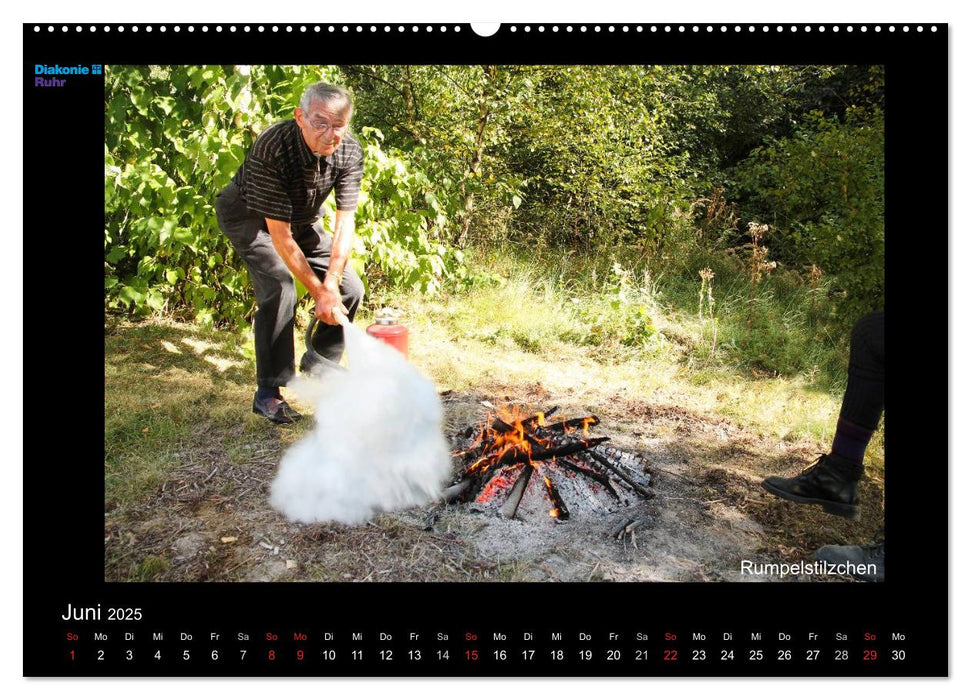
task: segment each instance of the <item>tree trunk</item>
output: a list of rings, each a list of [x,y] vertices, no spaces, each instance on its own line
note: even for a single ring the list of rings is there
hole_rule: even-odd
[[[497,73],[497,66],[482,66],[487,76],[487,81],[481,92],[478,102],[479,111],[474,146],[468,173],[469,177],[476,176],[481,164],[484,147],[484,137],[491,112],[490,103],[494,90]],[[466,246],[473,210],[474,194],[467,186],[468,178],[462,181],[461,191],[464,197],[464,207],[462,225],[460,232],[456,240],[456,244],[460,249]]]
[[[416,141],[421,141],[421,134],[419,133],[417,109],[414,94],[413,83],[409,66],[405,65],[403,68],[402,93],[404,101],[407,121],[409,130]]]

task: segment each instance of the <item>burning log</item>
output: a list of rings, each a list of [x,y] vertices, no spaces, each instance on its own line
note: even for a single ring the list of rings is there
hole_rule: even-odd
[[[570,514],[558,491],[549,478],[545,474],[542,478],[547,490],[548,495],[554,506],[550,511],[550,515],[560,520],[564,520],[569,519]]]
[[[600,437],[587,440],[573,441],[563,445],[547,447],[534,451],[530,449],[517,446],[501,454],[498,461],[503,464],[512,464],[525,461],[539,461],[562,456],[566,456],[585,451],[594,446],[609,440],[609,437]]]
[[[569,433],[578,430],[582,430],[586,432],[587,428],[599,425],[600,421],[597,416],[592,415],[585,417],[554,422],[541,427],[541,430],[546,433]]]
[[[533,473],[533,469],[527,466],[523,468],[519,477],[514,485],[501,510],[502,515],[510,519],[514,517],[524,494],[529,481]]]
[[[559,407],[555,406],[543,411],[535,413],[521,421],[521,423],[526,430],[533,426],[544,427],[548,418],[558,411]]]
[[[520,421],[526,439],[534,437],[525,431],[535,426],[537,433],[558,434],[570,433],[579,430],[586,432],[588,427],[599,425],[600,421],[598,417],[594,415],[572,419],[564,419],[546,423],[547,418],[559,408],[554,407],[546,411],[538,413]],[[496,432],[514,431],[515,427],[498,417],[493,420],[492,427]]]

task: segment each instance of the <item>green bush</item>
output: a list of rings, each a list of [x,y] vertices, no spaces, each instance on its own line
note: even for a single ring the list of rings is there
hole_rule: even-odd
[[[375,269],[365,279],[379,276],[390,283],[425,293],[437,292],[445,280],[466,275],[462,252],[446,244],[449,223],[456,215],[455,204],[440,199],[430,178],[411,162],[420,159],[393,148],[382,150],[383,135],[379,130],[364,126],[358,137],[365,151],[365,174],[362,186],[362,201],[359,207],[357,232],[363,245],[363,260],[368,260]]]
[[[316,67],[243,66],[123,66],[107,68],[105,86],[105,307],[139,315],[164,312],[208,323],[242,323],[254,307],[247,273],[218,227],[214,210],[215,197],[237,171],[254,139],[268,124],[290,117],[306,85],[319,80],[338,81],[337,69]],[[435,239],[446,216],[427,177],[413,168],[405,154],[382,152],[380,134],[364,128],[360,136],[368,155],[363,189],[365,196],[358,220],[365,262],[388,280],[433,292],[443,279],[461,268],[461,258]]]
[[[737,172],[738,196],[746,202],[748,216],[772,224],[774,230],[766,240],[774,258],[795,268],[818,266],[825,276],[836,280],[832,288],[839,297],[836,304],[852,316],[883,306],[884,288],[884,134],[882,114],[868,116],[850,109],[845,122],[814,112],[810,113],[792,138],[772,140],[768,145],[755,149]]]

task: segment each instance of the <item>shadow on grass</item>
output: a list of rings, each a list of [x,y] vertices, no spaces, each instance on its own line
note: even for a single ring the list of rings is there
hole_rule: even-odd
[[[118,507],[140,507],[156,493],[174,469],[199,458],[230,462],[244,457],[257,446],[275,445],[280,448],[307,429],[301,426],[286,431],[251,414],[251,404],[255,381],[254,362],[245,355],[239,335],[167,322],[146,322],[105,327],[105,511]]]
[[[146,322],[139,324],[121,324],[106,328],[105,341],[106,366],[113,363],[125,364],[134,371],[145,376],[163,378],[173,369],[206,376],[214,383],[252,384],[255,376],[254,364],[244,351],[238,335],[220,331],[200,329],[194,326]]]

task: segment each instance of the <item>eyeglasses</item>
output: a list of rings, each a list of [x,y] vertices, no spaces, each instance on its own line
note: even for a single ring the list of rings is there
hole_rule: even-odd
[[[346,130],[348,125],[346,123],[342,125],[333,125],[321,120],[308,118],[307,121],[311,128],[318,132],[322,132],[331,131],[338,134],[342,134]]]

